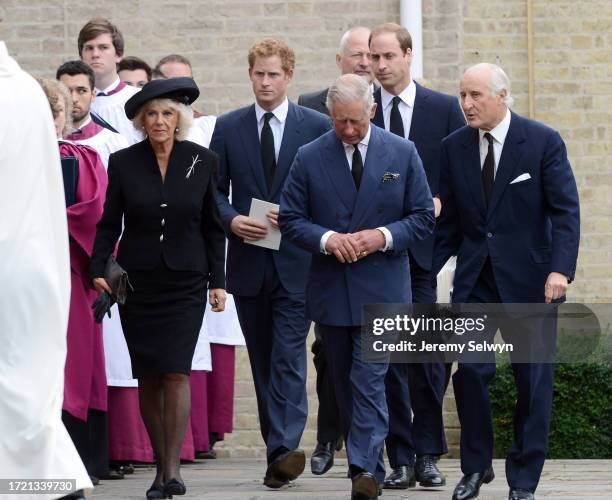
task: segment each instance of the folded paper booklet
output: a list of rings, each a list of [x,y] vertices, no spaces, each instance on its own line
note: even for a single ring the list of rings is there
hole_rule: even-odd
[[[267,213],[273,209],[279,209],[279,205],[253,198],[251,204],[249,215],[249,217],[254,219],[266,225],[268,231],[266,236],[262,239],[255,241],[244,241],[246,243],[274,250],[279,250],[281,239],[281,234],[279,230],[273,227],[266,217]]]

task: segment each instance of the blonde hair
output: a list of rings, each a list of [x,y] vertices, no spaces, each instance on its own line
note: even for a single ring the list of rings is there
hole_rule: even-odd
[[[133,120],[134,127],[138,129],[144,129],[144,115],[147,109],[152,105],[156,104],[165,107],[169,107],[178,113],[177,131],[175,131],[175,139],[179,141],[185,140],[188,136],[189,130],[193,123],[193,111],[189,106],[168,98],[157,98],[147,102],[140,107]]]
[[[60,103],[62,99],[64,103],[65,125],[62,131],[62,137],[65,137],[73,132],[72,109],[72,99],[68,89],[61,81],[45,78],[36,78],[37,81],[42,88],[46,96],[50,106],[54,120],[56,119],[60,111]]]
[[[248,58],[249,67],[253,68],[257,57],[268,58],[276,55],[280,58],[283,71],[288,72],[293,70],[295,66],[295,53],[286,43],[281,40],[273,38],[265,38],[251,47],[249,51]]]

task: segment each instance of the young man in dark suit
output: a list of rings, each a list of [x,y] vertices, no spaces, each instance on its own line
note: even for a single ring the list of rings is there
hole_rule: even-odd
[[[538,304],[564,300],[566,290],[575,273],[580,234],[579,200],[575,181],[563,141],[557,132],[537,122],[523,118],[508,109],[512,102],[509,79],[499,66],[482,63],[466,70],[460,85],[461,104],[469,125],[455,132],[444,140],[441,155],[440,194],[443,209],[438,223],[432,271],[437,272],[451,255],[457,255],[453,294],[454,303],[527,303]],[[506,460],[506,472],[510,500],[532,500],[545,461],[552,404],[554,363],[512,363],[518,397],[514,419],[515,440]],[[461,468],[464,475],[454,491],[453,500],[464,500],[477,497],[482,484],[492,481],[493,432],[488,386],[495,373],[494,357],[491,362],[461,363],[452,378],[461,426]],[[532,320],[519,326],[531,338],[554,338],[547,324]],[[514,329],[500,325],[502,336],[515,334]],[[498,325],[494,324],[486,331],[489,340],[493,338]]]
[[[414,82],[411,77],[412,45],[411,36],[405,28],[393,23],[387,23],[374,28],[369,39],[374,73],[382,87],[374,93],[377,108],[373,123],[413,142],[423,163],[438,215],[441,207],[438,199],[439,155],[441,139],[466,124],[456,98],[427,89]],[[423,487],[438,487],[445,484],[445,479],[437,467],[437,458],[447,452],[442,413],[443,399],[447,383],[447,371],[443,363],[423,363],[419,364],[391,364],[386,379],[386,386],[390,417],[390,431],[386,441],[388,457],[393,470],[385,482],[385,488],[402,489],[414,486],[417,480]],[[431,268],[433,245],[433,236],[415,243],[409,249],[413,303],[430,304],[436,301],[435,288],[431,283]]]
[[[335,451],[342,446],[342,431],[339,427],[338,408],[329,366],[326,360],[318,327],[315,323],[315,339],[312,345],[313,361],[317,373],[316,387],[319,404],[317,419],[317,445],[311,456],[311,472],[316,475],[321,475],[328,471],[333,465]],[[336,63],[342,74],[357,74],[365,79],[374,87],[370,53],[368,44],[369,40],[370,30],[365,27],[357,26],[346,31],[341,38],[336,56]],[[329,111],[326,105],[328,87],[322,90],[300,95],[298,99],[298,104],[329,115]]]
[[[313,254],[306,297],[307,314],[319,325],[327,358],[330,362],[341,412],[352,484],[351,499],[366,500],[379,498],[379,484],[386,478],[382,447],[389,427],[384,382],[388,364],[384,359],[370,362],[362,356],[362,305],[372,303],[411,303],[410,272],[406,250],[410,244],[429,235],[434,227],[434,208],[422,166],[414,145],[370,123],[376,107],[367,81],[355,75],[342,75],[330,88],[328,98],[334,129],[298,151],[281,198],[280,223],[284,237]]]
[[[264,480],[265,485],[272,488],[281,487],[301,474],[305,465],[305,453],[297,448],[307,419],[306,374],[306,338],[310,327],[304,313],[304,299],[306,276],[310,262],[309,254],[283,238],[278,252],[248,243],[265,238],[267,226],[248,216],[253,198],[277,204],[290,167],[298,148],[325,133],[330,127],[329,119],[315,111],[295,105],[287,100],[287,88],[292,78],[295,62],[294,52],[283,42],[275,39],[264,39],[249,50],[249,74],[255,97],[255,104],[228,113],[218,118],[210,146],[219,156],[220,166],[217,200],[221,218],[229,238],[227,262],[227,290],[234,295],[238,316],[248,349],[257,397],[261,432],[267,447],[268,468]],[[278,209],[271,209],[267,215],[271,225],[277,227]]]

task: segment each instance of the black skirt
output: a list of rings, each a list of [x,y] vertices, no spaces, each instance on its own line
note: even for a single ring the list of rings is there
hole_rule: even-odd
[[[120,319],[131,359],[133,378],[166,373],[179,373],[190,374],[192,361],[200,329],[202,324],[206,301],[206,279],[203,273],[195,271],[178,271],[170,270],[163,261],[156,269],[145,271],[128,271],[130,281],[134,290],[129,290],[125,306],[119,306]]]

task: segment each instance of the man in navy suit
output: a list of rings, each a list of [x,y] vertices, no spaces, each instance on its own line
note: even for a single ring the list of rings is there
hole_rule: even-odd
[[[340,449],[342,442],[338,419],[338,407],[329,365],[326,360],[318,326],[314,324],[315,339],[312,345],[313,361],[316,371],[316,387],[319,404],[317,418],[317,444],[311,456],[311,472],[316,475],[322,475],[333,466],[335,450]],[[362,26],[357,26],[346,31],[341,37],[336,58],[336,63],[342,74],[356,74],[368,80],[375,91],[369,46],[370,29]],[[300,95],[298,99],[298,104],[329,115],[329,111],[326,104],[328,91],[328,87],[322,90]]]
[[[268,468],[264,480],[266,487],[279,488],[303,473],[305,462],[304,452],[297,449],[307,419],[306,376],[306,339],[310,324],[304,316],[304,297],[306,277],[310,262],[310,254],[283,239],[278,252],[249,244],[263,238],[267,234],[266,225],[248,216],[253,198],[278,204],[287,174],[298,148],[325,133],[330,127],[329,119],[317,112],[293,104],[287,100],[287,88],[292,78],[295,62],[294,52],[284,42],[274,39],[265,39],[251,47],[249,54],[249,74],[255,96],[255,104],[229,113],[218,118],[210,146],[219,156],[220,166],[217,203],[229,239],[227,262],[227,290],[234,295],[239,320],[245,337],[254,379],[262,435],[267,447]],[[277,228],[278,210],[272,209],[267,214],[270,224]]]
[[[382,87],[374,93],[377,108],[373,123],[414,142],[424,167],[430,189],[433,194],[437,217],[440,210],[438,191],[439,167],[441,139],[466,124],[456,97],[429,90],[414,82],[411,77],[412,41],[408,30],[396,24],[388,22],[373,29],[369,40],[374,73]],[[439,487],[445,484],[445,476],[438,470],[436,462],[439,456],[447,452],[442,413],[443,400],[450,373],[443,363],[394,364],[389,367],[386,379],[386,386],[390,418],[390,429],[386,442],[388,459],[393,470],[384,483],[385,488],[402,489],[414,486],[417,480],[422,487]],[[412,244],[409,250],[413,303],[430,304],[436,302],[435,288],[431,283],[431,270],[434,236]]]
[[[509,79],[499,66],[482,63],[468,69],[463,76],[460,87],[461,104],[469,124],[444,140],[441,155],[440,193],[442,209],[436,233],[433,272],[437,272],[451,255],[457,255],[453,294],[453,303],[547,303],[563,300],[569,282],[574,278],[579,242],[580,223],[578,193],[563,141],[557,132],[537,122],[523,118],[508,109],[512,102]],[[506,476],[510,489],[509,500],[533,499],[546,456],[552,402],[553,364],[533,363],[512,364],[518,396],[514,420],[515,440],[506,460]],[[493,358],[491,363],[460,363],[453,380],[461,429],[461,467],[464,475],[454,491],[453,500],[477,498],[481,484],[492,481],[493,434],[488,386],[496,371]],[[554,332],[542,329],[538,321],[523,325],[530,337],[553,338]],[[487,332],[491,339],[498,327],[494,324]],[[503,336],[513,333],[502,325],[500,329]]]
[[[335,131],[331,131],[298,151],[282,194],[279,220],[284,237],[313,254],[306,295],[307,316],[319,325],[327,358],[331,365],[341,416],[341,426],[344,432],[352,482],[352,499],[357,500],[379,498],[379,484],[384,480],[383,442],[388,430],[388,415],[383,381],[389,363],[363,361],[361,346],[361,306],[370,303],[411,303],[411,293],[407,249],[414,242],[431,234],[434,224],[434,209],[424,171],[414,145],[369,123],[375,109],[369,83],[360,76],[349,74],[340,77],[330,88],[327,99]]]

